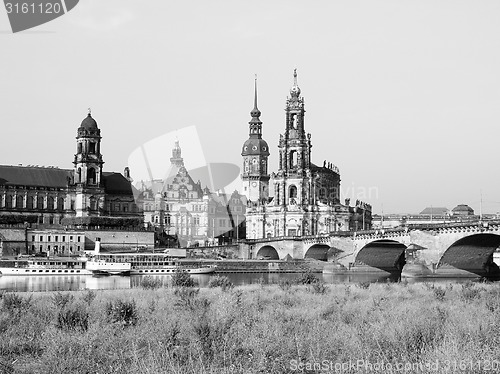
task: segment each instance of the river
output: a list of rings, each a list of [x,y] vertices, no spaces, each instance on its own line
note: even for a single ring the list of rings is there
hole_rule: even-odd
[[[67,291],[73,291],[89,289],[95,290],[100,289],[122,289],[139,288],[141,285],[142,276],[100,276],[82,275],[60,276],[5,276],[0,276],[0,290],[24,292]],[[266,284],[274,284],[278,283],[282,280],[294,280],[301,276],[297,273],[226,273],[222,275],[226,275],[235,285],[243,285],[263,283]],[[367,274],[335,275],[318,273],[315,275],[328,284],[373,282],[398,282],[397,277],[393,277]],[[215,275],[192,275],[193,279],[198,283],[199,287],[207,287],[210,278]],[[467,279],[440,279],[427,279],[426,282],[462,282]],[[171,280],[170,276],[160,275],[151,276],[162,280],[165,286],[170,284]],[[417,282],[425,280],[417,280],[409,279],[410,282]]]

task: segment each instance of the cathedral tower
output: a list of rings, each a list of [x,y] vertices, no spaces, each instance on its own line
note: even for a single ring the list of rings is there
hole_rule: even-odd
[[[261,112],[257,107],[257,78],[255,78],[254,97],[254,107],[250,114],[252,118],[249,123],[249,139],[244,143],[241,155],[243,156],[242,175],[242,194],[246,196],[248,200],[254,203],[266,203],[269,196],[269,181],[268,164],[269,148],[267,142],[262,139],[262,123],[260,119]]]
[[[290,90],[290,97],[287,97],[285,110],[286,114],[285,125],[285,133],[280,135],[279,146],[279,169],[274,183],[275,195],[275,203],[279,205],[293,205],[297,204],[302,206],[311,204],[311,147],[310,134],[306,134],[304,126],[305,109],[304,108],[304,100],[300,95],[301,91],[297,83],[297,73],[295,68],[294,73],[294,83]]]

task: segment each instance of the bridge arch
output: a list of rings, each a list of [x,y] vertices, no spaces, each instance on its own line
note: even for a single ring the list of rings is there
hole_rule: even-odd
[[[371,242],[365,245],[357,254],[355,260],[355,264],[362,264],[383,270],[390,271],[401,270],[405,263],[405,255],[406,245],[394,240],[384,239],[380,239]]]
[[[279,256],[277,251],[273,246],[269,245],[265,245],[258,250],[256,257],[257,259],[262,258],[274,260],[278,260]]]
[[[488,233],[477,233],[460,239],[455,242],[444,252],[439,261],[438,268],[447,265],[464,270],[479,274],[486,274],[494,272],[498,272],[498,266],[493,261],[493,253],[500,245],[500,235]]]
[[[304,258],[312,258],[317,260],[326,261],[328,260],[329,250],[330,250],[330,246],[326,244],[314,244],[304,253]]]

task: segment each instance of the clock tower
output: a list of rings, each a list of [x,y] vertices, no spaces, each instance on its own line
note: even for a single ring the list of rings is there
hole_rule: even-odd
[[[269,181],[270,177],[268,171],[268,164],[269,148],[267,142],[262,139],[262,123],[260,119],[261,112],[257,107],[257,78],[255,78],[254,97],[254,107],[250,114],[252,118],[249,123],[249,138],[244,144],[242,150],[243,161],[241,178],[242,180],[242,194],[246,196],[248,200],[255,204],[265,204],[269,196]]]

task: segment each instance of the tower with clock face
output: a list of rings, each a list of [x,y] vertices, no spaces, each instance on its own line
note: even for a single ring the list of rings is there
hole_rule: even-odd
[[[242,180],[242,194],[246,196],[249,201],[254,204],[265,204],[269,196],[269,181],[270,177],[268,171],[268,166],[269,148],[267,142],[262,139],[262,123],[260,119],[261,112],[257,107],[257,82],[255,78],[255,88],[254,107],[250,114],[252,118],[249,123],[249,138],[244,144],[242,150],[243,161],[241,178]]]

